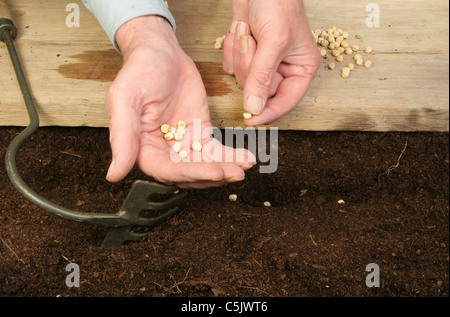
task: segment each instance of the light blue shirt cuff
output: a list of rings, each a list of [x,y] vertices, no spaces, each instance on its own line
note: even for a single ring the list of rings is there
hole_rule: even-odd
[[[116,33],[121,26],[128,21],[134,18],[147,15],[156,15],[164,17],[171,23],[172,27],[176,30],[176,23],[171,13],[167,7],[164,0],[83,0],[84,5],[93,13],[108,36],[116,49],[116,50],[121,52],[115,39]]]

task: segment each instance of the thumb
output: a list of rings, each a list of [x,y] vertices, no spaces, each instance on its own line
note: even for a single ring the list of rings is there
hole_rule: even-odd
[[[275,83],[277,76],[277,71],[283,58],[281,49],[275,45],[270,44],[262,40],[258,45],[254,56],[252,62],[248,76],[245,83],[243,95],[244,107],[245,110],[255,115],[261,114],[266,104],[267,100],[273,93],[273,86]]]
[[[106,102],[106,106],[109,116],[110,143],[112,152],[112,160],[106,178],[109,182],[117,182],[124,178],[130,171],[133,167],[136,161],[138,153],[140,140],[139,139],[139,132],[140,116],[130,102],[133,98],[129,98],[127,93],[122,94],[118,93],[113,96],[109,93]]]

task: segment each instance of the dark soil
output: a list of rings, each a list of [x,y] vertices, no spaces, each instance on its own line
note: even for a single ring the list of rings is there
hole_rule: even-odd
[[[87,296],[176,296],[210,297],[219,296],[284,297],[341,296],[358,297],[449,296],[449,139],[447,133],[370,133],[336,132],[324,133],[279,131],[279,168],[274,174],[260,174],[257,166],[250,170],[245,181],[220,188],[190,191],[180,207],[180,212],[159,225],[139,242],[130,242],[117,248],[105,249],[99,247],[109,228],[64,219],[45,212],[24,199],[11,184],[4,167],[0,168],[0,296],[68,296],[72,297]],[[32,188],[46,198],[67,208],[88,212],[118,212],[135,179],[152,180],[136,169],[123,181],[112,185],[104,180],[111,156],[107,129],[81,128],[40,128],[19,153],[18,165],[25,180]],[[6,147],[23,128],[3,127],[0,131],[0,155],[4,161]],[[72,262],[78,264],[81,272],[79,287],[66,287],[66,266]],[[366,287],[366,266],[370,263],[378,264],[380,272],[380,287]],[[237,202],[231,202],[228,197],[232,192],[238,195]],[[271,201],[272,207],[263,207],[263,201]]]

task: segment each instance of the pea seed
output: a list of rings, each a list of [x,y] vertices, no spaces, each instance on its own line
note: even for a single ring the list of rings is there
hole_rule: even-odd
[[[186,151],[182,149],[182,151],[181,149],[179,153],[178,151],[178,155],[183,158],[186,158],[188,155],[187,151]]]
[[[251,119],[253,115],[252,114],[248,112],[244,112],[243,115],[244,119]]]
[[[200,142],[196,141],[197,142],[193,142],[192,147],[193,150],[197,151],[201,151],[202,147],[202,144]]]
[[[327,47],[329,45],[329,41],[325,39],[324,38],[321,42],[321,44],[323,47]]]
[[[370,61],[366,61],[364,65],[364,67],[369,68],[372,66],[372,62]]]
[[[182,149],[182,144],[180,142],[176,142],[172,147],[173,150],[177,153],[179,153]]]
[[[367,48],[366,46],[365,53],[369,54],[372,53],[373,50],[372,47],[368,46]]]
[[[332,55],[335,57],[339,56],[340,54],[339,50],[333,50]]]
[[[321,56],[324,57],[326,56],[327,52],[327,50],[325,49],[321,49],[320,52]]]
[[[344,67],[343,69],[342,67],[341,74],[341,75],[343,78],[347,78],[350,74],[351,71],[349,67]]]
[[[181,128],[185,128],[186,126],[186,122],[184,121],[178,121],[177,126],[177,127]]]
[[[342,62],[343,61],[343,57],[344,56],[340,55],[336,57],[336,61],[338,62]]]
[[[349,47],[349,45],[347,41],[342,41],[341,43],[341,47],[345,48]]]
[[[350,64],[349,63],[348,68],[351,68],[349,69],[353,71],[354,69],[355,64],[354,66],[354,64]]]
[[[360,54],[356,54],[355,56],[354,54],[354,59],[355,61],[359,59],[362,59],[362,56]]]
[[[237,199],[237,195],[236,194],[233,194],[229,195],[229,200],[232,201],[236,201]]]
[[[265,207],[271,207],[271,203],[268,201],[266,201],[263,203]]]
[[[165,134],[170,131],[170,126],[167,124],[163,124],[161,127],[162,134],[163,133]]]
[[[357,45],[352,45],[351,47],[354,52],[357,52],[359,50],[359,46]]]
[[[364,34],[360,33],[356,35],[356,38],[361,39],[365,38],[364,37]]]
[[[164,139],[168,141],[173,140],[174,136],[175,135],[171,132],[167,132],[164,136]]]
[[[353,50],[349,47],[348,46],[345,50],[345,54],[347,55],[351,55],[353,52]]]
[[[183,138],[183,134],[181,134],[177,132],[173,134],[174,139],[177,141],[181,141]]]
[[[335,67],[335,63],[334,62],[330,62],[328,65],[329,70],[330,69],[334,69]]]

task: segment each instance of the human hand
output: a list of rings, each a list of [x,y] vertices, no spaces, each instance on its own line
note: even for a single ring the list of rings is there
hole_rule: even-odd
[[[288,113],[299,103],[306,93],[320,65],[321,58],[306,18],[302,0],[233,0],[233,21],[224,41],[223,52],[223,67],[225,71],[236,76],[238,83],[243,89],[243,105],[245,110],[255,115],[245,121],[247,125],[269,124]]]
[[[123,66],[108,91],[106,98],[106,108],[109,116],[110,130],[110,142],[112,150],[112,160],[107,177],[109,181],[116,182],[124,178],[136,163],[143,172],[164,183],[186,188],[202,188],[222,185],[244,179],[245,171],[255,163],[255,157],[248,151],[244,151],[244,157],[236,158],[234,149],[223,146],[209,135],[201,142],[205,145],[211,141],[222,150],[211,153],[202,153],[202,160],[197,162],[189,161],[176,162],[171,159],[170,152],[174,141],[166,141],[160,129],[161,125],[165,123],[176,126],[177,121],[182,120],[187,123],[186,129],[192,134],[194,119],[201,120],[201,130],[210,129],[211,125],[206,93],[201,77],[192,59],[187,56],[179,45],[172,27],[164,18],[156,16],[146,16],[131,20],[122,26],[116,34],[116,40],[123,54]],[[234,161],[229,156],[235,157]]]

